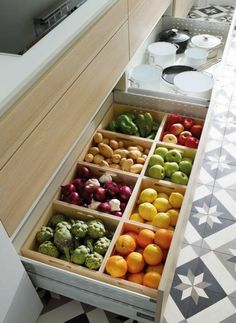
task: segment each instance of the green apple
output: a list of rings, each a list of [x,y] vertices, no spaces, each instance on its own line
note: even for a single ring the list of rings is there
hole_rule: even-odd
[[[151,156],[149,160],[149,164],[148,164],[150,167],[155,165],[159,165],[164,166],[164,160],[162,156],[154,154],[154,155]]]
[[[180,171],[178,171],[174,172],[171,176],[171,181],[175,183],[183,185],[187,185],[188,181],[188,176],[184,173]]]
[[[192,168],[192,163],[190,161],[186,160],[182,160],[179,164],[179,170],[183,172],[184,173],[189,176],[191,172]]]
[[[169,153],[166,153],[165,158],[166,161],[169,162],[175,162],[179,163],[182,159],[182,155],[181,155],[180,151],[176,150],[177,149],[172,149],[167,152]]]
[[[183,156],[182,161],[187,161],[191,163],[192,165],[193,163],[193,159],[188,157],[184,157]]]
[[[159,165],[155,165],[151,167],[150,166],[148,173],[150,177],[157,179],[163,179],[165,176],[165,171],[163,166]]]
[[[166,154],[168,151],[169,150],[165,147],[159,147],[155,149],[154,154],[159,155],[164,159]]]
[[[179,170],[179,167],[177,163],[175,162],[165,162],[164,167],[166,176],[169,177],[171,177],[172,173],[173,173]]]

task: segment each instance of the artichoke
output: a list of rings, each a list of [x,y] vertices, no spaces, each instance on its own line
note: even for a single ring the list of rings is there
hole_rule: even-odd
[[[101,237],[103,238],[100,238],[95,242],[94,247],[94,251],[100,254],[101,255],[105,255],[106,252],[110,244],[110,240],[106,237]]]
[[[103,237],[105,234],[106,230],[102,221],[97,219],[96,220],[92,220],[88,222],[87,221],[88,229],[88,234],[91,238],[96,239]]]
[[[65,227],[69,230],[71,230],[72,225],[67,221],[61,221],[63,222],[59,222],[56,226],[56,229],[55,230],[61,229],[61,228]]]
[[[88,225],[83,221],[80,221],[76,222],[76,223],[72,225],[71,232],[74,236],[78,238],[82,238],[86,236],[88,229]]]
[[[92,270],[96,270],[100,268],[101,265],[103,260],[103,256],[97,253],[97,252],[93,252],[95,253],[89,254],[87,256],[85,262],[85,266],[90,269]]]
[[[71,257],[71,261],[76,264],[81,265],[83,265],[85,262],[86,258],[89,254],[90,252],[89,248],[84,245],[81,245],[72,252]]]
[[[67,259],[65,255],[63,254],[61,254],[59,258],[62,260],[67,261]]]
[[[52,228],[48,226],[42,226],[40,230],[41,231],[38,231],[36,235],[36,239],[39,244],[41,244],[46,241],[52,240],[53,239],[53,235],[54,233]]]
[[[58,214],[60,213],[53,215],[50,221],[50,224],[54,229],[58,223],[66,220],[66,217],[62,214]]]
[[[113,237],[114,233],[114,232],[109,230],[106,230],[105,235],[110,241]]]
[[[54,242],[60,251],[64,252],[68,261],[70,261],[70,250],[73,249],[73,239],[72,235],[68,229],[67,230],[66,226],[64,226],[56,230],[54,236]]]
[[[82,244],[81,242],[82,242],[80,238],[74,237],[74,248],[76,248]]]
[[[87,236],[84,240],[84,242],[85,246],[89,248],[91,253],[95,252],[94,251],[94,240],[92,238],[88,237]]]
[[[59,257],[59,252],[56,246],[50,241],[46,241],[41,244],[40,245],[38,249],[39,252],[46,255],[57,258]]]

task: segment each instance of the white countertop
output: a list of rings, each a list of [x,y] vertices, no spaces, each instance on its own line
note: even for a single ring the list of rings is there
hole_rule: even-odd
[[[45,70],[56,60],[81,33],[86,28],[109,6],[116,2],[115,0],[89,0],[75,11],[43,38],[31,48],[24,55],[16,55],[0,53],[0,117],[31,84],[42,75]]]

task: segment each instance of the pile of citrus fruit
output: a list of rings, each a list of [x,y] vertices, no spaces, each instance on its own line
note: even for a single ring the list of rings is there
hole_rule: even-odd
[[[143,285],[147,287],[157,289],[159,285],[164,265],[173,236],[173,231],[166,229],[160,229],[155,232],[149,229],[143,228],[139,232],[129,231],[119,236],[115,245],[114,255],[109,257],[106,264],[106,272],[113,277],[126,279],[131,282]]]
[[[180,209],[184,198],[183,194],[177,192],[173,192],[169,195],[165,193],[158,193],[155,189],[151,188],[147,188],[142,190],[138,199],[136,207],[136,211],[130,216],[130,220],[136,221],[137,222],[149,224],[161,228],[173,230],[176,225],[178,218]]]

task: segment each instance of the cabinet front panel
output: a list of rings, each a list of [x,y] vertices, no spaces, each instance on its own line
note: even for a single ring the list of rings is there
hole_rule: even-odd
[[[186,1],[180,0],[175,0],[173,4],[173,16],[178,17],[186,17],[193,4],[193,0],[184,0]]]
[[[0,170],[15,152],[42,120],[84,70],[127,19],[127,0],[120,0],[106,13],[69,49],[65,53],[29,91],[25,94],[20,99],[0,121],[0,156]]]
[[[0,197],[1,213],[0,217],[10,236],[24,217],[56,170],[60,165],[62,161],[84,129],[95,114],[116,83],[129,60],[128,49],[128,25],[126,22],[97,56],[63,97],[55,106],[9,161],[0,173],[0,182],[3,183],[0,187]]]
[[[171,2],[170,0],[146,0],[139,6],[135,9],[129,20],[129,26],[130,48],[130,56],[131,58],[137,49],[141,44],[148,36],[158,21],[169,6]]]
[[[145,0],[128,0],[128,8],[129,14],[131,14],[135,8],[143,2],[145,2]]]

